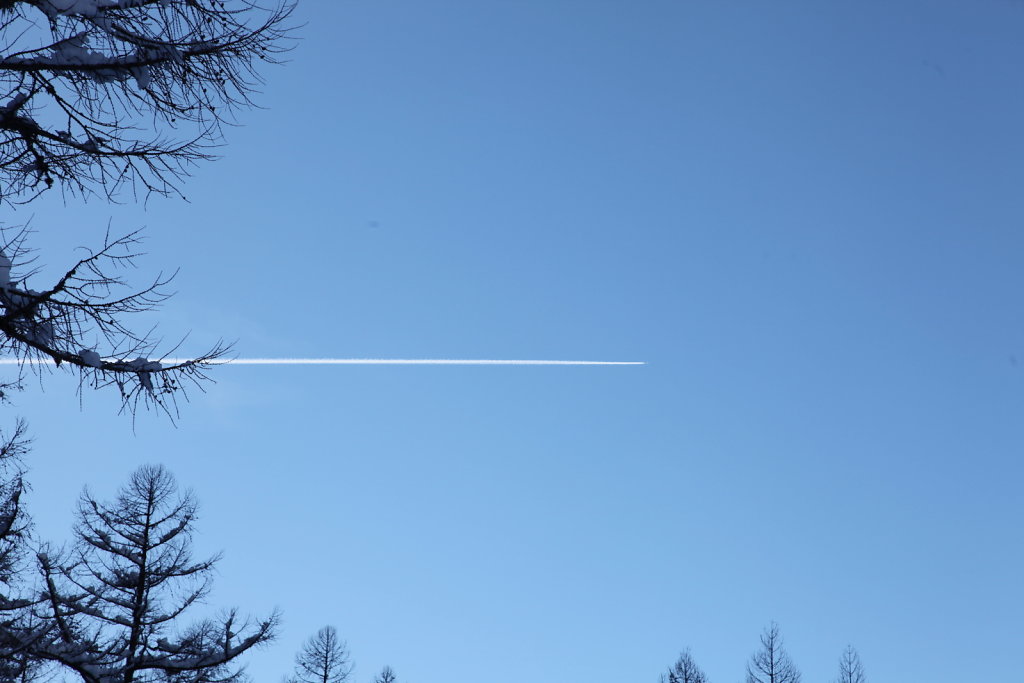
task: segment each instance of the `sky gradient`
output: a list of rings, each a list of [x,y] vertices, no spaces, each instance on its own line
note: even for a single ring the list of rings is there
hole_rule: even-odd
[[[226,552],[209,605],[285,613],[280,640],[250,659],[255,682],[280,681],[302,640],[329,623],[349,642],[361,683],[389,664],[410,683],[652,683],[686,646],[714,683],[739,683],[762,628],[775,619],[806,682],[831,680],[847,643],[858,648],[871,683],[997,681],[1019,676],[1024,563],[1021,447],[1024,443],[1024,135],[1024,4],[1008,0],[863,3],[561,0],[305,2],[297,10],[299,40],[288,64],[269,70],[260,110],[244,113],[216,162],[199,167],[184,187],[189,203],[155,198],[142,205],[45,198],[7,215],[7,224],[31,221],[47,273],[75,258],[72,247],[145,226],[149,253],[137,276],[180,268],[176,295],[153,320],[170,341],[191,330],[185,350],[199,352],[223,336],[246,357],[641,359],[643,367],[222,367],[214,384],[184,407],[176,429],[160,416],[118,417],[116,396],[76,395],[70,377],[47,376],[16,399],[35,436],[29,503],[41,536],[65,539],[82,485],[105,498],[142,462],[161,462],[200,498],[199,553]]]

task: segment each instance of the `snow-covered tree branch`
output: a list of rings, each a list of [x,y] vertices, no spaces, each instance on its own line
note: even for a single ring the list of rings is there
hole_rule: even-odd
[[[211,148],[220,143],[223,124],[231,124],[237,111],[252,106],[252,94],[261,83],[260,64],[277,61],[287,48],[293,0],[267,0],[267,7],[254,0],[0,0],[0,203],[25,203],[53,186],[70,195],[98,194],[111,200],[127,189],[135,196],[180,194],[179,185],[193,163],[210,157]],[[167,360],[174,348],[160,348],[150,334],[137,332],[132,314],[152,310],[166,299],[168,278],[156,277],[148,287],[131,290],[118,272],[137,258],[137,235],[109,240],[66,269],[64,276],[41,286],[33,280],[23,231],[10,241],[0,231],[0,354],[21,360],[21,369],[47,363],[79,372],[80,388],[117,387],[126,410],[133,412],[140,403],[159,407],[174,416],[181,390],[204,381],[209,364],[227,351],[221,344],[181,362]],[[20,384],[20,377],[0,383],[0,400]]]
[[[173,348],[158,351],[156,342],[129,327],[125,318],[157,308],[170,295],[164,290],[171,278],[158,277],[146,287],[132,290],[121,276],[119,271],[132,266],[140,255],[138,234],[115,239],[107,238],[100,249],[89,252],[75,263],[56,281],[39,290],[29,287],[31,257],[24,244],[25,232],[0,247],[0,354],[15,357],[38,368],[42,362],[77,370],[83,387],[96,388],[114,385],[119,391],[125,408],[133,411],[140,400],[173,412],[177,396],[191,384],[198,386],[211,362],[222,356],[226,348],[219,344],[198,357],[178,362],[166,362],[167,355]]]
[[[236,110],[252,106],[251,96],[261,82],[259,63],[276,61],[286,48],[287,20],[294,6],[290,2],[266,8],[247,0],[0,0],[0,201],[25,201],[53,185],[78,194],[101,193],[111,198],[124,187],[160,194],[179,193],[178,182],[195,162],[210,158],[211,148],[219,142],[223,123],[231,123]]]

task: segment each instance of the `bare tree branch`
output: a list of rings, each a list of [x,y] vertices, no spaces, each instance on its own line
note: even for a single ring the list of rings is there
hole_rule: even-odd
[[[296,655],[295,674],[287,681],[291,683],[345,683],[349,678],[353,669],[347,644],[339,638],[334,626],[325,626],[307,640],[300,652]]]
[[[254,106],[253,95],[262,82],[260,62],[275,63],[287,49],[292,2],[266,8],[251,0],[102,0],[6,0],[0,3],[0,196],[0,201],[28,201],[53,185],[81,195],[99,192],[112,200],[125,187],[163,195],[180,193],[178,184],[196,162],[212,158],[211,150],[221,142],[223,124],[232,124],[238,110]]]
[[[753,654],[747,666],[746,683],[800,683],[801,675],[794,665],[783,647],[782,637],[777,623],[773,622],[765,630],[761,636],[761,649]]]
[[[86,683],[149,681],[160,675],[178,683],[232,682],[241,680],[242,671],[234,661],[248,650],[272,640],[279,620],[276,614],[257,622],[240,619],[233,609],[217,619],[205,619],[183,628],[177,627],[181,617],[207,594],[217,557],[193,562],[190,549],[196,503],[189,493],[179,494],[173,478],[163,467],[145,466],[136,471],[113,503],[99,502],[86,491],[78,504],[77,544],[72,554],[37,553],[44,598],[31,605],[19,631],[29,657],[76,674]]]
[[[707,679],[705,674],[697,664],[691,655],[689,650],[682,652],[676,661],[669,669],[666,677],[662,677],[669,683],[707,683]]]
[[[374,683],[395,683],[397,676],[391,667],[386,665],[374,679]]]
[[[200,388],[213,361],[225,355],[229,349],[222,343],[186,362],[163,362],[176,347],[158,350],[158,341],[129,327],[126,318],[156,309],[170,296],[166,289],[172,278],[159,276],[148,286],[132,290],[119,272],[134,265],[141,253],[138,232],[114,240],[107,237],[99,251],[89,251],[55,283],[40,292],[28,286],[29,275],[19,275],[19,268],[32,262],[24,243],[24,230],[0,249],[0,354],[12,356],[39,370],[44,362],[79,373],[81,388],[115,387],[120,393],[124,409],[134,412],[140,402],[160,408],[173,417],[177,415],[177,398],[186,395],[189,386]]]
[[[841,656],[839,663],[839,675],[836,680],[836,683],[866,683],[866,677],[858,654],[852,645],[848,645]]]

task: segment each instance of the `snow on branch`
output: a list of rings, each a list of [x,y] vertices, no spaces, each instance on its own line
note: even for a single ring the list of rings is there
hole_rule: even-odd
[[[242,680],[243,671],[236,661],[246,652],[273,639],[279,620],[277,613],[260,620],[241,619],[233,609],[216,618],[181,624],[181,617],[206,594],[217,557],[193,562],[189,542],[196,503],[189,493],[179,495],[173,477],[161,466],[144,466],[135,472],[113,502],[98,501],[86,491],[80,501],[76,534],[78,542],[72,552],[54,553],[47,550],[36,554],[40,584],[39,599],[19,611],[21,619],[14,628],[0,629],[0,655],[4,654],[3,634],[11,635],[11,649],[21,648],[30,658],[76,674],[87,683],[112,683],[116,681],[171,680],[183,683]],[[109,542],[112,537],[133,538],[130,552],[125,552],[124,544]]]
[[[0,355],[17,357],[23,367],[42,368],[40,361],[51,361],[55,366],[79,373],[81,388],[117,387],[125,410],[134,413],[140,402],[176,416],[178,395],[187,397],[188,386],[200,387],[211,364],[226,354],[229,348],[220,343],[196,358],[184,361],[163,362],[177,347],[157,352],[157,342],[148,335],[139,335],[126,325],[126,317],[154,310],[169,297],[166,287],[173,277],[158,276],[149,286],[132,290],[118,272],[133,265],[140,254],[138,232],[114,240],[108,236],[99,250],[91,251],[71,267],[58,281],[42,291],[29,287],[28,279],[37,273],[18,274],[20,269],[32,262],[24,243],[25,230],[0,247]]]
[[[200,160],[211,158],[211,149],[220,141],[222,124],[233,122],[236,110],[253,106],[252,96],[261,84],[260,62],[275,63],[287,48],[292,0],[268,8],[247,0],[0,0],[0,201],[27,201],[53,185],[81,194],[100,192],[110,198],[124,187],[160,194],[178,194],[177,183]]]

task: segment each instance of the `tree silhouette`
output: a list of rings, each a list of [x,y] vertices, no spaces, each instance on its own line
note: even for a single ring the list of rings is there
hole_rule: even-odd
[[[44,548],[37,556],[41,588],[6,631],[7,641],[24,643],[21,653],[33,661],[46,663],[87,683],[125,683],[162,680],[185,683],[240,680],[242,673],[234,661],[251,649],[274,638],[277,615],[255,622],[240,619],[232,609],[220,617],[182,624],[185,614],[207,595],[216,558],[194,561],[189,550],[197,504],[189,493],[179,494],[173,477],[161,466],[144,466],[137,470],[112,503],[99,502],[86,491],[79,502],[75,532],[77,542],[71,553],[57,553]]]
[[[866,683],[866,679],[863,668],[858,654],[852,645],[848,645],[841,656],[839,662],[839,675],[836,680],[836,683]]]
[[[336,630],[333,626],[325,626],[307,640],[296,657],[295,675],[289,680],[293,683],[343,683],[349,679],[352,671],[352,666],[346,643],[338,637]]]
[[[707,683],[707,679],[705,674],[696,663],[688,649],[680,654],[675,663],[668,669],[667,674],[662,676],[662,680],[668,683]]]
[[[176,192],[177,183],[195,162],[210,158],[210,148],[221,139],[222,124],[231,122],[238,109],[251,106],[253,91],[261,82],[258,64],[276,61],[288,32],[286,22],[294,6],[290,3],[267,9],[250,0],[4,0],[0,2],[0,201],[24,201],[54,186],[79,194],[99,192],[110,198],[125,187],[161,194]]]
[[[374,683],[395,683],[397,677],[393,670],[390,666],[384,666],[380,673],[374,678]]]
[[[761,636],[761,649],[752,655],[746,670],[746,683],[800,683],[801,676],[784,649],[782,639],[778,625],[773,621]]]
[[[26,203],[54,186],[65,195],[100,195],[112,200],[128,189],[135,196],[179,194],[179,184],[196,162],[212,158],[211,151],[222,139],[223,126],[250,105],[255,90],[261,83],[260,64],[275,61],[287,48],[292,0],[264,8],[254,0],[0,0],[0,203]],[[177,397],[207,378],[208,367],[228,350],[220,343],[183,361],[166,361],[179,345],[161,348],[151,334],[136,332],[128,320],[135,314],[153,310],[166,300],[169,277],[158,276],[142,289],[132,289],[121,274],[140,257],[138,234],[106,239],[100,247],[88,250],[55,281],[35,284],[34,255],[26,244],[27,230],[0,230],[0,353],[20,361],[19,379],[0,383],[0,394],[18,388],[25,369],[49,365],[76,371],[82,388],[115,387],[121,394],[123,408],[133,412],[140,402],[175,414]]]

